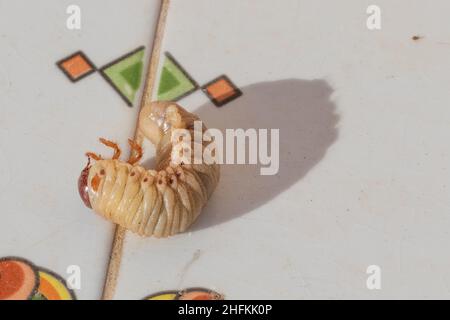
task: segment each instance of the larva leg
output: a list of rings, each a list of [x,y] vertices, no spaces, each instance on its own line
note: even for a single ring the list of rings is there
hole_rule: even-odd
[[[128,161],[129,164],[133,165],[141,160],[141,159],[143,155],[142,147],[137,143],[134,141],[130,139],[128,141],[130,145],[131,149],[131,155],[129,160]]]
[[[99,138],[100,142],[105,145],[114,149],[114,154],[112,158],[114,160],[118,159],[120,157],[121,153],[121,151],[117,144],[111,141],[107,140],[103,138]]]
[[[87,152],[86,155],[89,159],[93,159],[97,161],[102,160],[102,157],[101,156],[91,152]]]

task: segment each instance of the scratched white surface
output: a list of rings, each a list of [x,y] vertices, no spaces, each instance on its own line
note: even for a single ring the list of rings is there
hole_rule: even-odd
[[[80,49],[99,67],[144,44],[148,53],[155,25],[159,4],[158,0],[134,0],[132,5],[124,1],[89,1],[85,0],[71,1],[52,0],[38,1],[21,1],[0,0],[0,202],[2,206],[0,229],[0,256],[21,256],[66,278],[66,268],[70,265],[81,266],[81,290],[74,290],[79,299],[100,299],[104,275],[112,237],[112,226],[85,207],[78,196],[77,181],[80,172],[86,161],[84,154],[88,149],[105,154],[111,152],[98,144],[97,137],[102,136],[120,141],[126,152],[126,138],[133,136],[137,107],[129,108],[97,72],[75,84],[71,83],[56,66],[55,62]],[[80,5],[82,12],[82,29],[77,31],[66,30],[66,7],[71,4]]]
[[[448,28],[449,1],[359,1],[287,0],[276,3],[268,0],[250,1],[172,0],[163,48],[172,53],[198,83],[203,84],[224,72],[245,92],[242,97],[217,110],[200,91],[182,100],[182,104],[204,116],[212,127],[258,126],[280,128],[281,166],[279,176],[260,178],[251,168],[224,167],[222,180],[210,203],[191,233],[158,240],[128,235],[116,298],[141,298],[156,291],[198,286],[214,289],[233,298],[449,298],[450,260],[446,247],[450,239],[449,194],[450,79],[449,75],[450,35]],[[382,11],[382,31],[369,31],[366,27],[366,9],[369,4],[378,4]],[[366,287],[366,268],[374,263],[382,269],[382,290],[369,291]],[[420,41],[412,41],[414,35],[423,36]]]

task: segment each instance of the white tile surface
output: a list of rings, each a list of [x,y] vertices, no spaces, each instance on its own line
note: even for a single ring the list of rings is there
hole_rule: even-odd
[[[280,2],[257,0],[172,0],[163,47],[172,53],[200,85],[224,73],[244,91],[244,96],[217,110],[200,90],[180,102],[200,115],[209,126],[221,128],[246,127],[281,128],[281,173],[274,177],[259,177],[256,167],[226,166],[218,189],[192,232],[167,239],[142,239],[128,233],[116,298],[139,299],[156,291],[201,286],[217,290],[231,298],[450,298],[449,258],[445,248],[449,240],[448,193],[450,146],[448,142],[450,117],[449,39],[447,18],[450,6],[447,1],[376,1],[382,10],[382,31],[369,31],[365,26],[369,1],[284,0]],[[49,0],[32,2],[0,0],[0,197],[2,221],[0,225],[0,256],[19,255],[63,275],[70,263],[82,266],[82,290],[76,291],[78,298],[95,299],[100,296],[113,227],[82,205],[75,184],[85,160],[85,150],[108,152],[97,143],[99,135],[116,140],[123,144],[133,134],[137,108],[129,109],[98,73],[72,85],[53,63],[73,52],[81,49],[99,67],[140,45],[150,46],[158,9],[157,0],[97,1],[78,0],[83,16],[81,32],[65,29],[66,7],[73,1]],[[382,291],[366,290],[366,267],[374,263],[382,267]],[[419,41],[411,41],[413,35],[425,37]]]
[[[281,170],[278,176],[262,178],[256,175],[256,168],[224,167],[222,180],[210,203],[191,233],[159,240],[128,236],[117,298],[141,298],[156,291],[196,286],[208,287],[225,294],[227,298],[421,298],[450,297],[449,258],[444,245],[449,241],[448,191],[450,146],[448,142],[450,117],[450,85],[448,57],[450,52],[447,16],[450,9],[448,1],[376,1],[382,10],[382,31],[369,31],[366,27],[366,7],[373,2],[352,0],[342,2],[304,0],[275,2],[267,0],[193,1],[172,0],[163,48],[172,53],[200,85],[225,72],[245,93],[242,97],[217,110],[200,91],[180,101],[191,110],[196,110],[210,126],[222,128],[245,127],[281,128]],[[373,263],[382,267],[382,291],[371,291],[366,288],[366,268]],[[424,36],[419,42],[410,40],[413,35]]]

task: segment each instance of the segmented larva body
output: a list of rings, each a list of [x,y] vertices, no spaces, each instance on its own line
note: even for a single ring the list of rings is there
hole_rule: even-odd
[[[172,158],[174,148],[171,137],[173,129],[187,129],[193,138],[194,130],[194,122],[198,117],[186,111],[176,104],[169,102],[153,102],[151,105],[144,107],[140,114],[138,133],[142,136],[148,138],[156,145],[157,163],[156,170],[148,170],[132,161],[128,163],[116,159],[104,160],[94,156],[95,162],[87,167],[82,173],[79,180],[80,194],[87,205],[92,207],[94,211],[111,221],[142,236],[166,237],[185,231],[197,218],[218,183],[220,174],[219,165],[215,164],[177,164]],[[121,151],[116,147],[115,159]],[[203,146],[210,144],[203,141]],[[139,154],[135,161],[141,159]],[[112,143],[105,140],[105,144]],[[203,126],[202,131],[207,130]]]

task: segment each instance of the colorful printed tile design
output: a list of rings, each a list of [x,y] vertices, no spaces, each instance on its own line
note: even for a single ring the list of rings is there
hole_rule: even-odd
[[[0,259],[0,300],[25,300],[31,298],[38,287],[39,283],[39,279],[33,266],[22,259],[14,258],[9,259],[7,258]]]
[[[114,88],[130,107],[132,106],[137,92],[140,87],[144,65],[143,61],[144,53],[144,47],[140,47],[106,65],[100,69],[100,72],[109,84]]]
[[[80,51],[79,51],[61,60],[57,64],[58,66],[69,79],[73,82],[79,81],[81,79],[95,72],[96,68],[92,62]]]
[[[72,290],[68,289],[63,278],[48,270],[36,266],[32,263],[24,259],[15,257],[6,257],[0,259],[0,300],[75,300],[76,298]]]
[[[167,291],[161,292],[148,296],[143,300],[222,300],[224,299],[223,295],[219,294],[215,291],[203,288],[190,288],[180,291]]]
[[[158,100],[165,101],[176,101],[188,95],[198,89],[200,87],[198,85],[173,57],[173,56],[166,52],[164,61],[160,77],[157,95]]]
[[[40,283],[38,289],[36,293],[32,298],[32,300],[74,300],[74,296],[72,291],[68,289],[63,278],[47,270],[40,269],[38,272]]]
[[[168,291],[164,292],[160,292],[149,296],[143,299],[144,300],[177,300],[178,292],[176,291]]]
[[[202,86],[202,89],[205,93],[217,107],[223,106],[225,104],[233,100],[242,95],[242,93],[231,81],[227,76],[223,75]]]
[[[136,95],[141,85],[144,65],[143,59],[144,55],[144,47],[142,46],[102,67],[99,71],[102,76],[122,98],[128,106],[132,107]],[[160,76],[157,93],[157,99],[163,101],[177,101],[196,91],[200,87],[197,83],[175,59],[170,53],[166,52]],[[219,107],[239,97],[242,93],[231,81],[227,76],[223,75],[202,86],[201,88],[214,104]],[[76,82],[98,70],[83,52],[79,51],[59,61],[57,65],[72,82]]]

